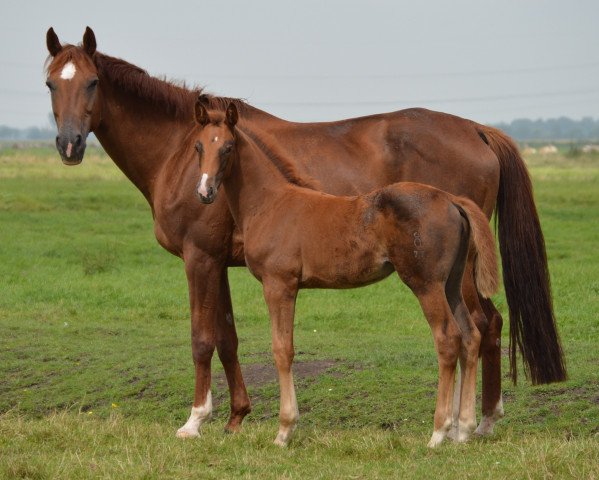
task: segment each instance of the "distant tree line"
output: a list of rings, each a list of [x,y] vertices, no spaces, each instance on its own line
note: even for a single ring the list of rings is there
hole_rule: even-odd
[[[558,117],[560,118],[543,120],[519,119],[514,120],[510,123],[501,123],[494,125],[507,133],[518,141],[537,140],[597,141],[599,141],[599,120],[591,117],[585,117],[580,120],[573,120],[567,117]],[[53,125],[46,127],[32,127],[21,129],[5,126],[0,126],[0,140],[53,140],[56,135],[56,129]]]
[[[54,139],[56,135],[56,129],[48,127],[43,128],[37,127],[32,127],[21,129],[1,125],[0,128],[0,140],[47,140]]]
[[[567,117],[558,117],[560,118],[543,120],[518,119],[514,120],[510,123],[501,123],[494,125],[504,131],[509,135],[519,141],[536,140],[557,140],[580,141],[599,141],[599,119],[594,119],[591,117],[585,117],[580,120],[573,120]]]

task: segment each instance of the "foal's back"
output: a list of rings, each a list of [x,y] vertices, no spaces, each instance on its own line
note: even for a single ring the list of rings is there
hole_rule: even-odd
[[[300,288],[348,288],[361,286],[381,280],[396,270],[408,285],[417,273],[442,279],[450,271],[464,233],[465,222],[447,194],[432,187],[411,183],[397,183],[362,196],[340,197],[290,185],[268,204],[268,215],[256,220],[246,235],[246,256],[250,267],[259,278],[268,272],[279,274],[285,272],[298,277]]]

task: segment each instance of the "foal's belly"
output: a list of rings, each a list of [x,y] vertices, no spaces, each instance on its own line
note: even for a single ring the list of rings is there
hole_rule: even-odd
[[[365,263],[353,258],[347,258],[343,259],[334,259],[325,265],[304,265],[302,272],[302,276],[299,283],[300,288],[322,288],[341,289],[362,287],[379,281],[390,275],[394,270],[392,264],[387,261],[380,261],[372,263]]]

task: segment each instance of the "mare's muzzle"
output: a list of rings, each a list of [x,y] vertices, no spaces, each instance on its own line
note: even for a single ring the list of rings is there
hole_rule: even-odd
[[[64,164],[69,165],[78,165],[82,160],[85,152],[86,144],[86,136],[81,133],[81,132],[67,126],[60,129],[58,134],[56,137],[56,147]]]

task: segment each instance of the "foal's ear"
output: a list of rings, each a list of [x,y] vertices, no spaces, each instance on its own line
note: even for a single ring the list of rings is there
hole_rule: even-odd
[[[229,127],[229,128],[233,129],[235,126],[238,120],[238,111],[236,105],[233,103],[229,103],[229,104],[226,111],[225,122]]]
[[[51,26],[47,32],[46,36],[46,40],[47,48],[51,56],[54,57],[62,50],[62,46],[55,32]]]
[[[197,98],[195,105],[195,118],[198,124],[205,127],[209,122],[209,118],[208,113],[201,98]]]
[[[95,35],[92,29],[87,25],[83,38],[83,47],[86,52],[91,56],[95,53],[97,44],[96,45],[96,40]]]

